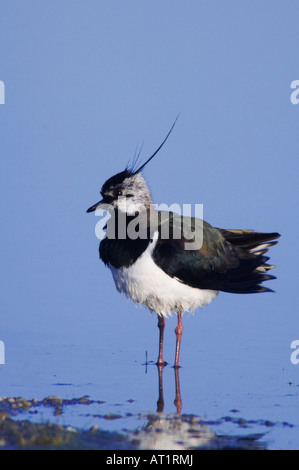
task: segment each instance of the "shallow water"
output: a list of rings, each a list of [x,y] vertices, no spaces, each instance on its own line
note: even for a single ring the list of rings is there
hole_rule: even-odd
[[[0,366],[0,397],[23,397],[29,400],[36,397],[38,403],[26,410],[9,409],[14,419],[29,419],[32,423],[49,422],[86,430],[95,427],[105,431],[114,431],[123,435],[140,448],[158,449],[211,448],[257,446],[268,449],[299,449],[298,383],[296,366],[292,365],[287,353],[282,361],[285,346],[267,351],[264,344],[256,342],[245,346],[233,341],[223,351],[209,340],[191,344],[187,341],[192,332],[186,332],[180,369],[176,372],[171,363],[161,369],[156,367],[154,354],[158,332],[153,326],[153,351],[144,350],[144,357],[136,359],[135,355],[139,348],[138,342],[115,348],[111,341],[71,344],[64,340],[54,343],[49,340],[26,337],[12,337],[5,341],[6,363]],[[60,396],[65,402],[59,407],[43,403],[44,398],[49,396]],[[169,339],[165,346],[165,356],[170,356],[174,347],[174,336],[170,328]],[[197,321],[193,318],[184,323],[189,326]],[[175,326],[175,319],[170,319],[170,324]],[[80,403],[79,397],[85,397]]]

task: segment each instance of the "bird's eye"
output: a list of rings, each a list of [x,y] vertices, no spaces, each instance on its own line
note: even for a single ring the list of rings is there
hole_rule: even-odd
[[[120,189],[118,190],[116,190],[116,195],[118,196],[122,196],[123,194],[122,190]]]

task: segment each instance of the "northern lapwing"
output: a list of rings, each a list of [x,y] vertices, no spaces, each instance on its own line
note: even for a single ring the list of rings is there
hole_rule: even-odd
[[[174,367],[179,367],[180,344],[183,329],[182,316],[185,311],[191,311],[208,304],[218,295],[219,291],[240,294],[258,293],[272,291],[261,283],[276,278],[266,273],[275,267],[266,262],[270,259],[265,255],[269,247],[276,244],[279,233],[262,233],[251,230],[219,229],[198,218],[181,215],[171,211],[159,211],[155,209],[150,191],[141,172],[159,151],[171,133],[174,123],[164,140],[152,156],[136,169],[136,163],[108,179],[101,188],[102,200],[90,207],[86,212],[92,212],[101,208],[110,212],[111,217],[106,226],[106,234],[100,244],[99,250],[100,258],[111,270],[117,289],[135,302],[144,305],[158,316],[159,338],[159,352],[157,364],[162,365],[166,364],[163,358],[163,340],[165,324],[165,318],[173,313],[177,314],[178,320],[175,330],[176,338],[176,345]]]

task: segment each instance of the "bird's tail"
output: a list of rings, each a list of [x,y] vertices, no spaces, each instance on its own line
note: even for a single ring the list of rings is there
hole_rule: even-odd
[[[280,237],[280,234],[275,232],[271,233],[267,233],[255,232],[251,230],[225,229],[218,229],[222,234],[226,241],[230,243],[237,248],[240,255],[240,261],[243,268],[236,277],[232,277],[223,290],[227,292],[240,293],[253,293],[270,291],[272,290],[261,285],[265,280],[275,279],[275,277],[266,273],[276,267],[268,263],[269,257],[265,256],[270,247],[279,243],[275,240]]]

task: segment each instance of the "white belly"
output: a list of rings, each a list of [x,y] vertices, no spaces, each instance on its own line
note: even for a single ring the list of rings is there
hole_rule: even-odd
[[[211,302],[217,296],[218,292],[211,290],[203,290],[191,287],[168,275],[154,263],[151,254],[157,240],[154,240],[143,254],[137,260],[132,266],[117,269],[109,265],[118,291],[123,293],[137,303],[145,305],[151,312],[155,312],[160,315],[167,316],[174,312],[183,311],[192,311],[198,307],[203,307]]]

